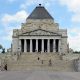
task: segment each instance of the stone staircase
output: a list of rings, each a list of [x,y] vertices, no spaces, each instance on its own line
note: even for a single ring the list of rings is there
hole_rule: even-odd
[[[59,61],[60,58],[58,54],[56,53],[52,54],[54,53],[40,53],[42,54],[38,53],[23,53],[20,58],[20,60],[24,60],[28,61],[33,60],[37,60],[39,56],[40,60],[51,60],[49,59],[53,60],[57,60],[58,59]]]
[[[42,70],[57,71],[75,71],[73,69],[73,65],[72,61],[60,60],[60,56],[56,53],[40,53],[42,54],[38,53],[23,53],[19,58],[18,60],[8,60],[7,64],[8,66],[8,70],[15,70],[13,71],[18,70],[22,71],[21,70],[23,71],[28,70]],[[51,66],[50,64],[49,60],[50,61],[51,59]]]

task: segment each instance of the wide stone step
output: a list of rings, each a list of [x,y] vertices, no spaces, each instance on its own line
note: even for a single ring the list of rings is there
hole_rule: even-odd
[[[72,66],[72,62],[64,61],[59,61],[53,62],[51,66],[49,66],[49,64],[46,60],[46,62],[42,64],[40,63],[34,62],[36,63],[31,62],[33,63],[28,62],[30,63],[21,63],[23,64],[20,63],[8,64],[8,69],[11,70],[35,70],[33,69],[38,70],[36,69],[43,70],[47,70],[60,71],[66,71],[64,70],[68,71],[71,70],[72,71],[73,70]]]
[[[47,60],[52,59],[52,60],[56,59],[60,59],[60,56],[56,54],[44,54],[46,53],[42,54],[36,54],[32,53],[34,54],[22,54],[20,58],[22,59],[20,60],[27,60],[25,61],[30,60],[37,60],[38,57],[43,60]]]

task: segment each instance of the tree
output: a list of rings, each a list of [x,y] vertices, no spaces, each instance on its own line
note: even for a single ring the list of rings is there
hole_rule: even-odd
[[[4,47],[0,44],[1,53],[5,53],[5,48],[2,48]]]
[[[5,53],[5,48],[3,48],[2,51],[2,53]]]
[[[1,52],[3,48],[1,44],[0,45],[0,52]]]
[[[0,49],[3,49],[2,45],[0,43]]]

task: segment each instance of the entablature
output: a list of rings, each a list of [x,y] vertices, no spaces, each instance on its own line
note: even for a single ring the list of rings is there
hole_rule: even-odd
[[[48,31],[41,29],[37,29],[29,32],[26,32],[19,35],[26,36],[60,36],[62,35],[55,32]]]

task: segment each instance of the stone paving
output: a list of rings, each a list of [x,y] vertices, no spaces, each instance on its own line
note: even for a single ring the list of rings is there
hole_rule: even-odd
[[[71,72],[57,72],[43,71],[2,71],[4,72],[0,72],[0,80],[80,80],[80,73],[78,72],[73,72],[75,73]]]

